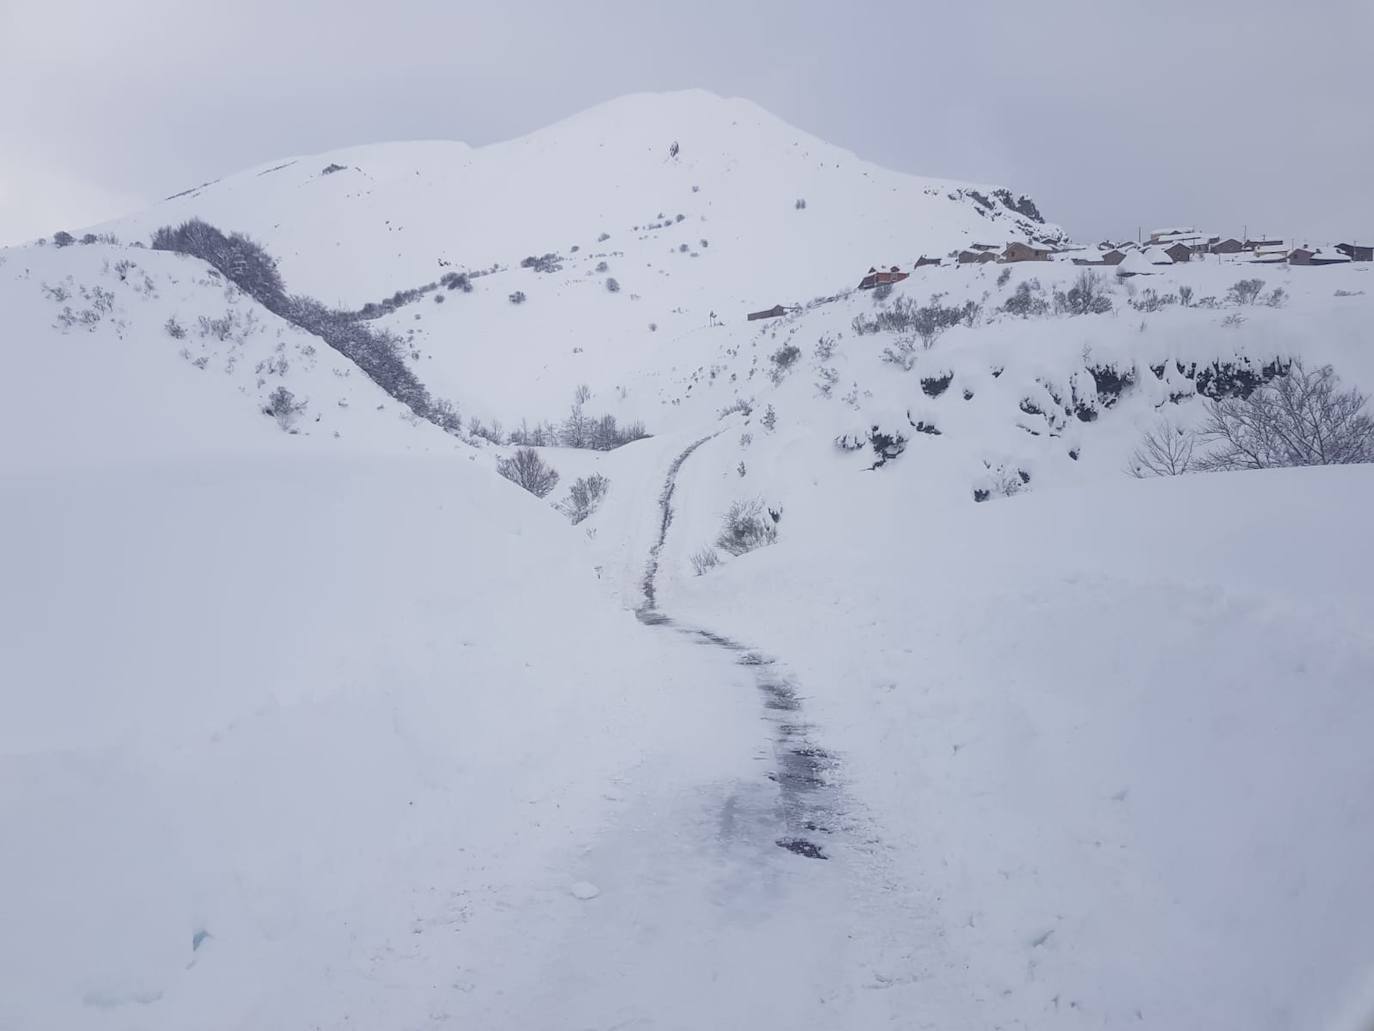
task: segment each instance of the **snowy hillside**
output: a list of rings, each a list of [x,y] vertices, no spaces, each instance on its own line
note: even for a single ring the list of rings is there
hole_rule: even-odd
[[[14,445],[4,453],[3,472],[46,472],[65,467],[98,468],[110,462],[173,457],[200,460],[220,455],[303,453],[311,455],[440,451],[451,454],[459,445],[397,404],[354,366],[321,341],[272,315],[203,262],[151,250],[97,244],[66,249],[28,248],[0,252],[0,306],[7,316],[5,344],[14,357],[5,404],[0,407],[0,434]],[[292,395],[291,411],[268,415],[274,393],[284,389]]]
[[[1067,261],[920,268],[883,295],[855,289],[864,271],[982,242],[1063,238],[1017,195],[891,173],[790,128],[746,102],[694,92],[620,99],[522,139],[478,149],[446,142],[379,145],[266,164],[101,228],[124,242],[0,249],[0,541],[0,1029],[419,1027],[546,1028],[1356,1028],[1370,1011],[1374,778],[1372,464],[1133,480],[1134,454],[1151,429],[1190,430],[1221,400],[1329,363],[1345,384],[1374,390],[1374,265],[1296,268],[1214,256],[1125,276]],[[539,498],[498,476],[519,419],[568,426],[607,412],[652,434],[611,450],[540,446],[558,481]],[[279,263],[284,289],[249,282],[242,241],[214,261],[145,246],[157,229],[193,218],[253,236]],[[384,360],[364,373],[357,338]]]
[[[383,144],[276,162],[206,185],[100,229],[144,241],[159,227],[199,217],[224,230],[248,232],[279,259],[288,289],[352,310],[461,272],[471,276],[472,293],[441,288],[403,307],[382,324],[412,336],[423,357],[416,368],[432,390],[485,419],[558,418],[576,384],[586,381],[606,396],[625,386],[629,397],[616,397],[617,415],[649,419],[670,399],[663,376],[672,368],[690,369],[714,347],[710,314],[735,325],[751,310],[802,302],[849,286],[872,264],[905,264],[979,241],[1062,237],[1061,231],[1008,208],[991,187],[916,178],[879,168],[787,125],[746,101],[692,92],[624,97],[521,139],[480,148],[449,142]],[[555,254],[546,271],[520,267],[523,259]],[[528,299],[517,307],[507,299],[518,291]]]

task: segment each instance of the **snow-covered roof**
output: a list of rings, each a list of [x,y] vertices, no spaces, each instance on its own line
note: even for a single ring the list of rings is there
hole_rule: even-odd
[[[1115,266],[1118,275],[1144,275],[1157,274],[1157,270],[1154,264],[1140,251],[1133,249],[1128,251],[1122,261]]]
[[[1150,265],[1170,265],[1174,264],[1174,260],[1162,246],[1153,246],[1147,248],[1143,251],[1142,256]]]

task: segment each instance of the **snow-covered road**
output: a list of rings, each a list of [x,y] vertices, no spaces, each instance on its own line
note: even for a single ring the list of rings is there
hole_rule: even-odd
[[[702,693],[727,693],[736,709],[736,726],[721,727],[716,752],[723,759],[718,778],[685,784],[646,768],[629,783],[619,818],[585,855],[561,918],[548,927],[530,971],[536,983],[512,1017],[512,1026],[614,1029],[724,1029],[874,1027],[897,1018],[900,979],[884,976],[882,956],[910,953],[910,937],[925,935],[911,893],[899,886],[872,823],[845,797],[840,762],[816,741],[817,730],[807,722],[804,694],[779,661],[714,631],[679,623],[655,607],[658,559],[671,525],[677,473],[702,441],[696,441],[673,460],[659,497],[658,528],[643,578],[644,606],[636,613],[651,632],[670,635],[705,653],[692,665],[711,671]]]

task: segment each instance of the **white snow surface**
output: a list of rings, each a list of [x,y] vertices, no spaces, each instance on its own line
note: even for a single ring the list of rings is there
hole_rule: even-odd
[[[126,244],[0,250],[0,542],[0,1029],[411,1027],[556,1028],[1361,1028],[1374,1008],[1374,812],[1374,553],[1367,545],[1374,473],[1368,466],[1132,480],[1131,450],[1162,415],[1186,426],[1202,417],[1198,369],[1254,372],[1297,358],[1374,388],[1370,265],[1262,268],[1212,256],[1129,281],[1095,268],[1114,306],[1108,315],[1015,317],[998,309],[1026,281],[1048,303],[1086,271],[1063,262],[918,270],[884,301],[851,289],[866,268],[1026,232],[1005,209],[990,223],[965,186],[890,174],[787,127],[748,103],[692,92],[626,98],[506,145],[392,144],[264,165],[110,227]],[[272,316],[197,260],[126,245],[192,215],[263,240],[294,290],[353,307],[455,270],[508,266],[435,304],[429,294],[378,322],[406,337],[413,367],[433,393],[484,419],[559,418],[585,381],[592,411],[644,419],[654,436],[608,453],[543,449],[563,479],[543,502],[493,474],[506,449],[457,439],[414,417],[320,340]],[[789,804],[784,732],[823,750],[821,862],[777,847]],[[778,543],[693,575],[731,502],[756,498],[778,513]],[[978,310],[933,340],[855,329],[855,319],[934,298]],[[636,621],[669,466],[699,440],[676,476],[655,587],[664,626]],[[592,471],[612,484],[597,512],[575,527],[550,505]],[[307,404],[288,432],[262,410],[279,386]],[[1254,276],[1276,306],[1228,301],[1230,285]],[[876,469],[872,431],[907,437],[903,452]],[[522,256],[561,251],[562,273],[519,269]],[[768,709],[768,678],[794,691],[795,712]],[[785,318],[747,324],[745,311],[796,302]]]

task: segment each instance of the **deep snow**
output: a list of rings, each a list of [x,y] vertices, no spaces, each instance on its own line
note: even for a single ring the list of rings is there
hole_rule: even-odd
[[[0,1027],[1152,1027],[1357,1028],[1370,1011],[1371,911],[1374,570],[1365,543],[1374,488],[1367,466],[1131,481],[1124,471],[1139,436],[1163,413],[1186,425],[1201,416],[1196,369],[1304,359],[1371,387],[1369,266],[1302,270],[1209,258],[1125,283],[1101,269],[1114,309],[1103,316],[1017,318],[997,310],[1024,279],[1065,291],[1082,270],[1064,263],[917,271],[884,302],[851,289],[867,266],[1042,230],[981,213],[969,187],[891,174],[797,132],[745,103],[693,93],[624,99],[508,145],[396,144],[266,165],[111,226],[127,244],[0,250],[6,372],[0,396]],[[655,436],[606,454],[546,448],[560,487],[542,503],[493,475],[502,448],[461,441],[412,416],[318,339],[278,320],[193,259],[126,246],[154,228],[194,215],[263,239],[295,291],[354,306],[457,270],[507,266],[436,303],[430,293],[384,317],[428,387],[481,419],[558,418],[585,381],[592,411],[645,419]],[[825,862],[786,852],[786,740],[824,748]],[[855,334],[854,317],[933,296],[982,308],[900,367],[882,359],[899,334]],[[756,496],[781,513],[778,543],[695,577],[688,556],[712,543],[729,503]],[[636,620],[672,461],[704,437],[677,472],[653,599],[669,626]],[[599,511],[575,528],[549,505],[593,470],[612,481]],[[1253,275],[1289,295],[1275,308],[1228,303],[1230,285]],[[288,434],[262,410],[279,386],[308,403]],[[1184,288],[1218,305],[1137,310],[1145,292]],[[882,469],[867,441],[874,427],[910,438]],[[745,323],[744,312],[781,301],[804,307],[780,320]],[[522,256],[560,251],[561,273],[519,268]],[[769,709],[767,682],[783,685],[798,708]],[[772,355],[790,343],[800,354],[774,381]],[[1118,396],[1093,378],[1105,368],[1130,381]]]

